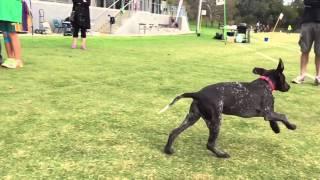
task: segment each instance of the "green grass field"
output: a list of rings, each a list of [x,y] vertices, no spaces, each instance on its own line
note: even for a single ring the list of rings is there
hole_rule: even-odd
[[[312,78],[302,85],[291,85],[291,89],[288,93],[274,92],[276,111],[286,114],[291,122],[295,123],[298,127],[296,131],[289,131],[280,123],[281,133],[277,135],[273,133],[268,124],[261,118],[244,119],[232,116],[224,116],[218,143],[219,148],[231,154],[231,159],[219,159],[206,149],[208,130],[204,122],[200,121],[178,137],[174,145],[176,153],[171,156],[165,155],[162,151],[170,131],[179,125],[187,112],[190,100],[182,100],[166,113],[159,115],[159,110],[169,103],[175,96],[184,92],[196,91],[209,84],[225,81],[251,81],[258,77],[251,72],[254,67],[276,68],[278,57],[283,58],[288,82],[298,74],[299,66],[298,34],[254,34],[252,44],[226,44],[212,39],[214,32],[210,29],[204,29],[204,34],[199,38],[194,35],[151,37],[88,37],[88,51],[70,49],[71,37],[21,37],[23,48],[24,68],[17,70],[0,69],[0,179],[183,179],[320,179],[320,128],[319,87],[314,86]],[[314,60],[310,59],[309,74],[314,75]],[[269,43],[262,42],[265,36],[271,38]]]

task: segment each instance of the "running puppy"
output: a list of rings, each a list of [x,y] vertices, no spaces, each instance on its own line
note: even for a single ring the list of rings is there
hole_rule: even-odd
[[[283,92],[287,92],[290,88],[283,73],[284,67],[282,60],[280,58],[277,69],[268,70],[261,68],[254,68],[252,73],[260,75],[261,77],[251,82],[240,83],[236,82],[227,82],[210,85],[197,92],[191,93],[185,93],[177,97],[166,107],[161,112],[163,112],[170,107],[181,98],[192,98],[193,100],[189,112],[181,125],[170,133],[167,143],[163,151],[167,154],[172,154],[173,152],[172,145],[176,137],[185,130],[197,122],[202,116],[209,130],[209,137],[207,145],[207,149],[213,152],[218,158],[226,158],[231,157],[225,152],[221,151],[216,148],[216,142],[219,132],[221,122],[222,114],[233,115],[246,118],[255,117],[264,117],[265,120],[269,122],[272,129],[275,133],[279,133],[280,131],[277,121],[282,122],[289,130],[296,130],[296,125],[290,123],[285,115],[274,112],[274,98],[271,91],[277,90]]]

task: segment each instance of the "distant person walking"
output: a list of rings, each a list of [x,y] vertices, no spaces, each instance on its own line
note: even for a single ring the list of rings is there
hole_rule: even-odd
[[[72,0],[73,4],[73,8],[72,9],[74,13],[74,17],[71,18],[71,20],[73,28],[73,38],[72,47],[73,49],[77,48],[77,42],[79,31],[81,31],[81,39],[82,37],[81,49],[85,50],[87,48],[86,45],[86,33],[87,29],[90,29],[90,14],[89,7],[91,3],[91,0]]]
[[[292,26],[290,25],[288,25],[288,33],[291,33],[292,31]]]
[[[304,0],[304,4],[305,6],[303,15],[302,20],[301,33],[299,43],[301,49],[300,68],[300,75],[296,77],[296,78],[292,80],[293,83],[300,84],[304,81],[307,71],[307,67],[309,59],[309,54],[311,50],[312,45],[314,42],[315,64],[316,70],[315,85],[320,85],[320,0]]]
[[[9,68],[14,68],[23,67],[23,62],[21,58],[21,46],[19,38],[15,28],[14,23],[21,23],[22,21],[22,1],[20,0],[12,0],[8,1],[0,0],[0,31],[2,31],[4,39],[4,42],[8,58],[4,60],[4,61],[1,65],[1,66]]]

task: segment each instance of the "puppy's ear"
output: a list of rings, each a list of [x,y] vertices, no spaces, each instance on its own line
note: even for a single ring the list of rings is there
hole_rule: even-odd
[[[262,68],[255,67],[252,72],[255,74],[262,75],[266,73],[264,72],[268,71]]]
[[[282,60],[280,57],[278,65],[277,70],[278,71],[282,73],[284,69],[284,65]]]

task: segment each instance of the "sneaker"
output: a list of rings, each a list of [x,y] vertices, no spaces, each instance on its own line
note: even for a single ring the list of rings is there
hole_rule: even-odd
[[[298,76],[290,82],[297,84],[302,84],[304,82],[304,78],[306,77],[303,76]]]
[[[81,45],[81,49],[84,50],[86,50],[87,49],[85,45]]]
[[[318,86],[320,85],[320,76],[316,77],[315,78],[315,85]]]
[[[77,47],[77,45],[76,44],[72,44],[71,48],[74,49],[78,48]]]
[[[5,60],[1,65],[2,66],[10,69],[14,69],[17,68],[17,61],[16,60],[12,58],[9,58]]]

